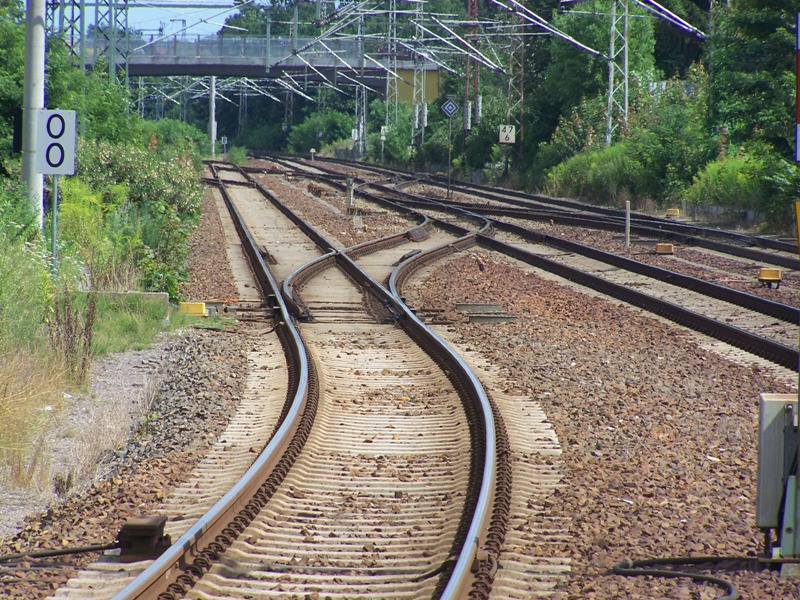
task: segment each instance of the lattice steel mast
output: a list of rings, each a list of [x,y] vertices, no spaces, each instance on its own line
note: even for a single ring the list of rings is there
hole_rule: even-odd
[[[525,50],[523,33],[525,27],[521,18],[514,16],[512,33],[510,37],[509,64],[509,73],[507,102],[506,123],[515,126],[516,132],[516,143],[518,156],[521,160],[523,156],[524,104],[524,72]]]
[[[615,131],[621,124],[624,129],[627,125],[628,106],[628,0],[612,0],[611,4],[609,61],[606,144],[610,146]]]
[[[388,70],[386,74],[386,109],[385,122],[387,127],[397,120],[398,110],[398,96],[396,75],[397,69],[397,27],[396,23],[397,9],[396,0],[388,0],[388,21],[387,44],[387,65]]]

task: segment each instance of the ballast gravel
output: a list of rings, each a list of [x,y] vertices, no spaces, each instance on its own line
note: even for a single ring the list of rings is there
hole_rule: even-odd
[[[761,536],[754,523],[757,439],[757,401],[758,393],[795,391],[766,368],[736,364],[704,349],[692,334],[619,304],[530,273],[488,252],[461,254],[407,289],[408,303],[421,308],[444,309],[444,317],[452,321],[449,334],[492,361],[508,380],[509,392],[528,395],[539,402],[554,425],[563,448],[564,485],[547,501],[547,511],[571,518],[570,539],[541,548],[543,555],[570,556],[573,570],[566,587],[554,591],[553,598],[709,600],[723,594],[720,588],[683,579],[610,576],[609,568],[619,561],[687,555],[735,556],[715,569],[715,574],[736,583],[743,599],[800,598],[800,582],[779,580],[777,573],[754,569],[753,558],[760,552]],[[103,454],[101,476],[66,498],[24,521],[16,534],[6,534],[0,553],[102,542],[112,539],[126,515],[148,512],[189,472],[233,412],[245,377],[245,353],[251,343],[243,323],[233,332],[192,331],[167,343],[148,359],[155,380],[161,381],[148,408],[129,422],[133,435],[128,443]],[[0,597],[43,599],[84,563],[71,558],[0,565]],[[495,302],[518,319],[504,324],[471,324],[454,308],[457,302]],[[231,285],[227,271],[207,262],[195,268],[184,294],[204,297],[219,286]],[[203,244],[224,244],[222,229],[212,219],[201,222]],[[320,202],[313,218],[321,224],[332,223],[328,231],[344,231],[340,214],[331,222],[331,209]],[[142,360],[131,355],[108,364],[111,375],[135,371]],[[360,229],[347,227],[349,243],[373,237]],[[15,503],[11,496],[2,495],[3,513]],[[139,402],[124,395],[120,385],[118,402]],[[309,198],[305,188],[298,191],[305,203]]]
[[[616,576],[608,571],[621,561],[688,556],[735,557],[715,570],[716,575],[736,583],[744,599],[800,598],[800,580],[780,580],[775,572],[756,570],[754,559],[761,551],[762,537],[755,524],[758,399],[759,392],[790,392],[790,386],[775,379],[765,368],[740,366],[701,348],[694,335],[607,299],[590,295],[540,277],[488,253],[476,252],[453,259],[408,290],[408,301],[421,309],[444,309],[443,317],[453,321],[450,333],[463,345],[478,350],[505,375],[513,394],[526,394],[538,401],[553,424],[563,448],[564,482],[547,504],[548,511],[572,518],[570,543],[555,543],[541,551],[572,558],[572,575],[562,597],[578,599],[625,598],[710,599],[723,594],[723,589],[680,579]],[[455,309],[455,303],[495,303],[518,318],[514,322],[499,324],[468,323]]]

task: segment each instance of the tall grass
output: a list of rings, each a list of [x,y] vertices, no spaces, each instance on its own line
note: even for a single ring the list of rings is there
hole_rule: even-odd
[[[92,352],[96,356],[133,349],[142,349],[153,343],[161,332],[185,326],[189,318],[177,312],[163,301],[136,294],[99,294],[97,298],[97,313],[92,341]]]
[[[45,471],[43,463],[43,436],[48,417],[60,408],[63,401],[63,391],[65,384],[65,371],[63,366],[40,355],[32,355],[25,351],[5,351],[0,354],[0,441],[0,480],[10,481],[17,485],[31,485]]]

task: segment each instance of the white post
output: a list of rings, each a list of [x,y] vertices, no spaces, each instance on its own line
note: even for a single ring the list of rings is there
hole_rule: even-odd
[[[625,232],[625,244],[626,248],[630,248],[630,201],[626,201]]]
[[[45,61],[45,0],[27,0],[26,11],[26,29],[24,87],[22,177],[26,186],[31,207],[38,216],[39,228],[42,229],[44,224],[43,213],[43,177],[41,173],[37,173],[35,167],[38,111],[44,107]]]
[[[211,148],[212,158],[215,158],[216,154],[216,122],[215,107],[216,85],[216,76],[211,75],[210,78],[209,119],[209,136],[211,144]]]
[[[57,250],[58,234],[58,195],[59,191],[58,184],[58,175],[54,173],[53,178],[52,215],[52,271],[56,274],[58,265],[57,258],[58,254]]]

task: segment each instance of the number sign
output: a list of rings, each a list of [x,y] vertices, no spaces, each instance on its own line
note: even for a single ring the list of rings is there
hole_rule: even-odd
[[[76,111],[68,110],[44,110],[39,110],[37,128],[36,161],[36,171],[43,174],[56,174],[73,175],[75,170]]]
[[[515,144],[515,125],[501,125],[499,129],[499,144]]]

